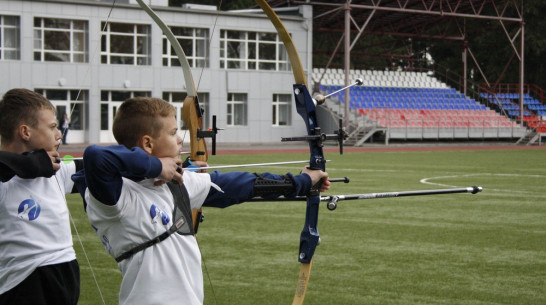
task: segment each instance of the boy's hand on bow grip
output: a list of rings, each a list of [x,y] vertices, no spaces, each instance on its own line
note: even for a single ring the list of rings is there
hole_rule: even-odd
[[[312,181],[312,185],[316,185],[319,181],[323,180],[322,181],[320,192],[324,192],[330,188],[331,183],[328,179],[328,173],[317,169],[318,170],[309,169],[308,167],[304,167],[302,171],[302,173],[308,174]]]
[[[178,158],[172,158],[166,157],[168,158],[159,158],[162,165],[162,169],[161,174],[156,178],[161,179],[154,184],[156,185],[160,185],[170,181],[173,181],[181,184],[183,183],[182,172],[182,166],[181,168],[182,161]]]

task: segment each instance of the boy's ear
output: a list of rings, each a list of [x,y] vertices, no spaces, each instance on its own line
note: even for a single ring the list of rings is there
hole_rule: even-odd
[[[143,135],[140,141],[141,147],[141,148],[151,155],[153,148],[153,141],[152,137],[148,135]]]
[[[30,141],[31,133],[30,127],[28,125],[22,124],[21,126],[20,124],[17,130],[17,136],[19,136],[22,140],[27,142]]]

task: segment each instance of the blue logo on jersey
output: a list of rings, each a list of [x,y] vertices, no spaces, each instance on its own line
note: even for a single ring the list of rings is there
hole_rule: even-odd
[[[166,225],[170,222],[170,218],[168,214],[166,213],[161,209],[155,205],[152,205],[150,208],[150,215],[152,219],[152,223],[157,223],[157,219],[161,219],[161,223],[164,225]]]
[[[41,208],[39,204],[40,203],[38,203],[32,199],[27,199],[23,201],[22,201],[18,209],[18,217],[21,219],[32,221],[38,218],[40,214]]]

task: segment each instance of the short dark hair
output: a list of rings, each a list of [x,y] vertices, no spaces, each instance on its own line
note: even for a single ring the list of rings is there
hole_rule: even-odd
[[[130,148],[138,145],[138,141],[145,135],[149,135],[154,138],[158,137],[160,132],[163,127],[162,122],[156,119],[160,117],[176,116],[176,110],[174,106],[163,100],[158,98],[146,97],[136,97],[125,100],[118,109],[113,124],[113,133],[115,138],[118,143]]]
[[[37,127],[38,123],[38,111],[45,109],[49,109],[55,112],[55,108],[51,102],[44,96],[36,92],[22,88],[14,88],[5,93],[0,103],[0,135],[3,141],[11,142],[14,138],[15,130],[22,124],[26,124],[32,127]]]

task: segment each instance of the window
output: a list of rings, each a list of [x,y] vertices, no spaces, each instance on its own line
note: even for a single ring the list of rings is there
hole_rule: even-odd
[[[263,70],[286,71],[290,69],[287,53],[281,41],[276,33],[249,32],[222,30],[220,40],[220,68],[229,69],[258,70]]]
[[[111,130],[113,121],[118,108],[126,99],[134,97],[150,97],[152,92],[142,91],[101,91],[101,101],[100,105],[101,117],[100,125],[102,130]]]
[[[150,25],[144,25],[120,23],[102,22],[101,51],[101,63],[106,64],[144,65],[150,65]]]
[[[180,27],[171,27],[171,30],[182,47],[184,51],[190,66],[194,68],[201,67],[208,67],[208,29]],[[167,38],[163,35],[163,66],[181,66],[175,52]]]
[[[79,62],[87,62],[87,37],[88,33],[87,28],[87,21],[72,20],[64,19],[42,18],[34,18],[34,60],[39,61]]]
[[[292,99],[290,94],[273,94],[272,113],[272,126],[286,126],[291,124],[291,105]]]
[[[35,91],[43,95],[52,102],[56,109],[56,116],[59,121],[65,113],[70,116],[70,129],[75,130],[82,130],[86,127],[85,120],[85,104],[88,100],[88,91],[84,90],[69,90],[47,89],[38,89]]]
[[[163,92],[162,97],[162,99],[172,104],[176,108],[176,112],[177,126],[180,129],[186,129],[186,126],[182,115],[183,103],[187,94],[184,92]]]
[[[228,93],[227,108],[227,126],[243,126],[247,125],[247,95],[240,93]]]
[[[16,60],[20,59],[20,20],[18,16],[4,16],[0,15],[0,60]]]

